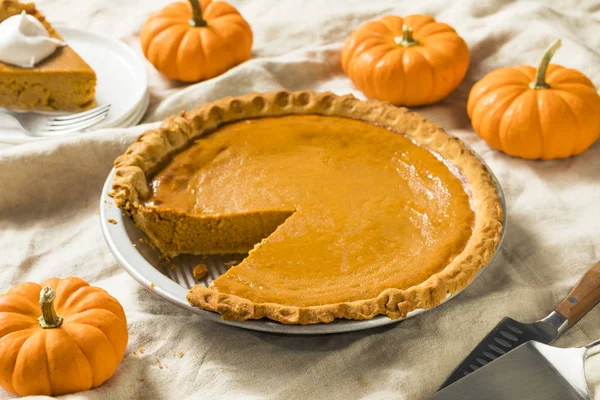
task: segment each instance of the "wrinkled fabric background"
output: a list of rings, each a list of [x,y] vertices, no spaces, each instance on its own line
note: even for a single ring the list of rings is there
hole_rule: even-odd
[[[306,398],[363,399],[421,399],[431,395],[463,357],[505,314],[522,321],[532,321],[546,316],[600,255],[600,142],[577,158],[548,162],[524,161],[493,151],[473,133],[465,110],[468,93],[474,82],[495,68],[523,64],[537,65],[543,50],[557,37],[564,41],[553,62],[581,70],[600,87],[600,4],[593,1],[408,1],[232,0],[252,26],[255,36],[253,59],[215,79],[188,87],[164,79],[148,65],[151,106],[141,127],[100,131],[80,138],[6,147],[0,151],[0,293],[21,282],[76,275],[109,291],[125,306],[130,336],[128,352],[113,378],[97,389],[64,397],[69,399],[188,398],[302,399]],[[149,294],[118,266],[103,239],[97,213],[100,191],[114,160],[138,134],[169,115],[221,97],[256,91],[314,89],[361,95],[341,71],[339,53],[345,37],[363,21],[391,14],[426,13],[452,25],[468,44],[473,62],[463,83],[452,95],[437,105],[416,109],[473,147],[493,169],[505,191],[508,210],[508,232],[498,258],[479,279],[455,299],[425,314],[381,329],[319,337],[291,337],[259,333],[233,328],[191,315]],[[148,13],[168,3],[164,0],[39,0],[38,5],[50,21],[102,33],[121,39],[141,54],[137,35]],[[600,337],[600,307],[590,312],[555,345],[577,347]],[[586,366],[590,391],[600,387],[600,357],[590,359]],[[15,398],[0,389],[0,400]],[[144,354],[131,353],[144,346]]]

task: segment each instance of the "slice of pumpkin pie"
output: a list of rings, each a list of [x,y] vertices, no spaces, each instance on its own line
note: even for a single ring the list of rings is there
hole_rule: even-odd
[[[69,45],[58,47],[55,52],[30,68],[13,65],[0,61],[0,107],[11,109],[45,111],[80,111],[92,108],[95,104],[95,97],[96,75],[92,69]],[[34,17],[41,22],[51,37],[63,41],[60,35],[37,9],[33,3],[24,3],[14,0],[0,0],[0,24],[9,18],[17,16],[23,12]]]

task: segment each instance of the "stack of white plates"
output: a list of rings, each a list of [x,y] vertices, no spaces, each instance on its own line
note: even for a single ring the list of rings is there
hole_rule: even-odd
[[[56,27],[67,43],[93,68],[97,75],[96,98],[96,106],[111,105],[110,111],[105,119],[82,132],[74,135],[81,135],[94,130],[108,128],[127,127],[137,125],[142,119],[148,107],[149,97],[147,90],[147,78],[144,63],[134,51],[122,42],[106,36],[61,26]],[[12,111],[0,109],[0,113],[14,116],[31,135],[0,129],[0,142],[17,144],[47,139],[49,137],[35,136],[36,132],[44,126],[48,119],[65,113],[40,113]]]

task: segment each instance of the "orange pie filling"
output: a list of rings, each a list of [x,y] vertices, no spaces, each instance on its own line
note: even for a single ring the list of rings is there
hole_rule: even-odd
[[[309,115],[289,115],[245,120],[225,125],[193,142],[187,149],[174,156],[151,180],[151,194],[142,207],[144,230],[169,257],[179,254],[249,253],[245,260],[214,281],[212,289],[259,303],[273,303],[303,307],[375,298],[387,288],[405,289],[418,285],[442,270],[463,251],[473,232],[475,217],[463,181],[431,152],[415,144],[402,135],[369,123],[340,117]]]

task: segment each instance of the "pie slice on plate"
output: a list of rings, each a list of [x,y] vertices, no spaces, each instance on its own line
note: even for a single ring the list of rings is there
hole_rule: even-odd
[[[55,53],[43,60],[32,68],[22,68],[0,62],[0,107],[19,110],[54,111],[81,111],[95,107],[95,97],[96,75],[92,68],[68,45],[57,49]],[[16,0],[0,0],[0,23],[11,16],[17,15],[24,11],[33,16],[43,23],[51,37],[63,40],[41,13],[36,8],[33,3],[22,3]]]
[[[330,322],[337,318],[364,320],[380,314],[399,319],[414,309],[434,307],[451,294],[464,288],[491,258],[499,242],[502,229],[503,212],[494,181],[486,168],[464,144],[421,116],[386,103],[358,100],[350,96],[305,92],[255,94],[218,101],[168,119],[157,129],[145,132],[115,162],[116,172],[112,194],[117,205],[127,212],[164,255],[239,253],[249,252],[248,256],[208,287],[196,286],[188,293],[188,301],[196,307],[220,313],[224,319],[244,320],[266,318],[289,324],[308,324]]]

